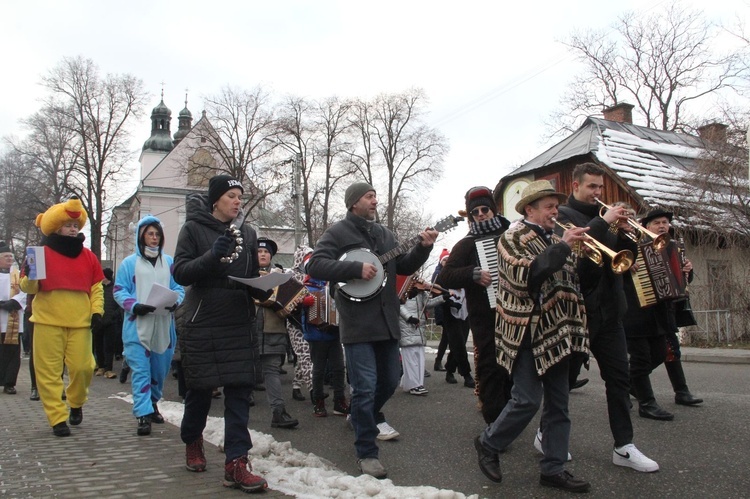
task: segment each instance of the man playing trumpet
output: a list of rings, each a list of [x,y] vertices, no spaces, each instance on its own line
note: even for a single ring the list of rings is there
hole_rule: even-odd
[[[630,416],[629,383],[629,368],[626,341],[622,320],[627,308],[623,287],[622,275],[616,273],[607,265],[599,267],[586,257],[578,260],[578,273],[585,302],[590,336],[590,349],[598,364],[601,376],[604,381],[610,427],[614,440],[613,461],[615,465],[628,467],[641,472],[653,472],[659,469],[658,464],[641,453],[633,443],[633,428]],[[613,207],[600,215],[600,207],[597,201],[601,196],[604,185],[604,170],[594,163],[582,163],[573,170],[573,192],[568,199],[567,205],[559,208],[559,222],[589,227],[587,234],[613,250],[618,251],[628,249],[636,256],[638,248],[634,241],[625,237],[620,237],[609,230],[611,225],[619,223],[623,229],[627,224],[627,210],[621,206]],[[571,366],[573,370],[581,367]],[[543,417],[542,426],[546,424]]]
[[[540,462],[540,485],[576,492],[586,492],[591,488],[589,483],[575,477],[565,470],[571,424],[568,412],[569,387],[568,382],[569,360],[573,352],[587,353],[586,316],[571,248],[583,239],[583,234],[589,229],[577,227],[566,230],[561,238],[553,235],[559,202],[565,199],[565,195],[555,191],[548,180],[531,182],[524,190],[515,210],[524,214],[524,221],[515,222],[499,239],[499,261],[498,320],[496,326],[498,350],[498,363],[513,376],[511,399],[494,422],[474,440],[480,470],[492,481],[501,483],[502,477],[498,456],[516,439],[531,421],[544,400],[543,418],[546,422],[543,441],[544,457]]]

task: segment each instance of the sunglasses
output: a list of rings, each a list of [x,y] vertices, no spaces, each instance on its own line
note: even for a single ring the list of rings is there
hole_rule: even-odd
[[[486,215],[490,210],[490,208],[485,206],[481,206],[483,207],[479,207],[472,210],[471,213],[473,216],[477,216],[481,213]]]

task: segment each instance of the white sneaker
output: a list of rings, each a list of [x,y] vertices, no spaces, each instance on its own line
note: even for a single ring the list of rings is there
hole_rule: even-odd
[[[429,392],[428,391],[424,386],[419,386],[409,390],[409,393],[413,395],[419,395],[417,396],[425,395]]]
[[[542,446],[542,433],[538,428],[534,441],[534,447],[539,453],[544,454]],[[567,461],[572,461],[572,456],[568,451],[567,457]]]
[[[379,433],[377,437],[378,440],[389,440],[394,439],[400,436],[400,434],[386,422],[381,423],[377,424],[378,430],[379,428]]]
[[[659,465],[654,461],[644,455],[631,443],[613,450],[613,464],[620,466],[629,467],[637,471],[644,472],[655,472],[659,470]]]

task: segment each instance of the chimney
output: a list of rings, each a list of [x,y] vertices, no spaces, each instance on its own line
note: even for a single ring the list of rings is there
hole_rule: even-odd
[[[698,133],[700,138],[706,141],[714,143],[726,143],[727,139],[727,131],[728,126],[717,122],[712,122],[697,128]]]
[[[620,103],[603,110],[603,115],[605,120],[614,121],[616,122],[632,124],[632,113],[633,105],[626,103]]]

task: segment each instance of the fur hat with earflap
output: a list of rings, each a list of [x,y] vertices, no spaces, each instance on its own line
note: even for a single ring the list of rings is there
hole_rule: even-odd
[[[44,213],[38,215],[35,221],[35,225],[40,228],[42,233],[46,236],[56,233],[63,225],[70,221],[74,221],[78,223],[79,230],[82,230],[87,221],[88,217],[82,203],[78,197],[74,196],[66,202],[53,205]]]
[[[491,210],[494,214],[496,210],[496,205],[494,201],[492,192],[488,187],[482,186],[478,186],[470,189],[466,192],[465,197],[466,208],[464,213],[459,212],[460,215],[467,216],[469,221],[474,221],[472,210],[481,206],[485,206]]]

